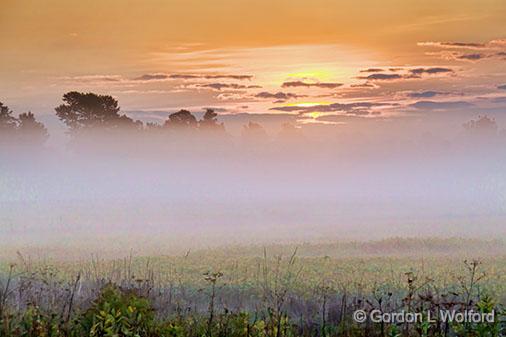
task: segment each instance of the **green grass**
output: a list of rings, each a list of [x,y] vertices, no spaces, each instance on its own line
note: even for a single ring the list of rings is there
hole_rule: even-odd
[[[19,298],[31,299],[29,304],[12,296],[8,301],[9,334],[13,336],[40,336],[36,334],[15,334],[16,329],[24,326],[37,329],[37,320],[44,322],[47,336],[51,336],[47,327],[54,326],[54,336],[135,336],[277,336],[382,336],[398,334],[404,336],[429,336],[441,336],[441,326],[430,325],[423,328],[415,326],[372,326],[356,324],[351,319],[352,310],[384,305],[397,308],[423,308],[450,305],[462,309],[465,305],[480,310],[496,310],[500,316],[506,302],[506,255],[501,241],[391,239],[366,243],[340,243],[231,247],[186,252],[168,256],[132,256],[109,259],[96,257],[71,261],[56,257],[43,259],[20,255],[15,260],[15,281],[13,286],[24,292]],[[463,332],[470,336],[500,336],[502,326],[473,326],[448,326],[459,337]],[[3,288],[9,261],[4,261],[0,275],[4,275]],[[141,316],[150,316],[143,320],[138,317],[139,311]],[[130,302],[135,303],[129,310]]]

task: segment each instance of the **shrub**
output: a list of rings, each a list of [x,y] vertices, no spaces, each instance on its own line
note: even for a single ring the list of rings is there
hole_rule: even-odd
[[[101,294],[91,307],[84,314],[80,325],[84,331],[91,337],[96,337],[149,336],[154,329],[154,312],[148,299],[143,298],[130,291],[124,291],[117,287],[112,285],[108,285],[102,289]]]

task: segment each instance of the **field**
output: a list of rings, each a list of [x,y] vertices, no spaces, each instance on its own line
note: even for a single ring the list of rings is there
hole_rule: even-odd
[[[504,334],[504,306],[506,302],[506,251],[503,241],[490,241],[447,239],[398,239],[364,242],[349,242],[314,244],[231,247],[185,252],[175,255],[145,257],[130,255],[124,258],[106,259],[95,255],[90,258],[72,261],[55,257],[42,259],[19,254],[15,261],[3,262],[0,307],[2,318],[1,336],[273,336],[500,336]],[[494,311],[495,323],[473,323],[457,324],[440,321],[409,323],[356,323],[352,314],[358,309],[369,313],[376,309],[386,312],[420,312],[444,310],[473,310],[484,313]]]

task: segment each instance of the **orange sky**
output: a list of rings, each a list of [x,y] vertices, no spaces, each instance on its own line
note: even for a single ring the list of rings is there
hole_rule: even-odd
[[[213,0],[78,1],[50,0],[1,0],[0,8],[0,100],[16,110],[30,110],[42,114],[50,114],[65,91],[78,90],[111,94],[118,98],[124,110],[173,110],[177,108],[200,109],[207,106],[217,107],[224,113],[246,112],[300,113],[302,122],[328,122],[343,114],[363,117],[394,116],[410,110],[485,109],[496,111],[506,105],[506,53],[506,1],[417,1],[255,0]]]

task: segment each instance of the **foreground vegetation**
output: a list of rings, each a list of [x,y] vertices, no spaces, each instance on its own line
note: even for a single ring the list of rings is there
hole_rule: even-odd
[[[181,256],[144,257],[104,260],[94,257],[88,262],[34,261],[20,254],[15,264],[3,264],[0,288],[0,336],[264,336],[273,337],[296,336],[504,336],[506,332],[505,317],[506,258],[482,255],[479,259],[466,259],[462,256],[407,256],[403,257],[373,256],[338,258],[327,249],[327,254],[313,254],[323,247],[306,247],[284,254],[293,247],[271,247],[275,254],[252,248],[189,252]],[[441,310],[472,310],[483,313],[494,313],[494,323],[450,323],[439,320],[431,322],[425,319],[417,323],[358,323],[353,320],[353,312],[360,309],[369,312],[378,309],[384,312],[437,312]]]

